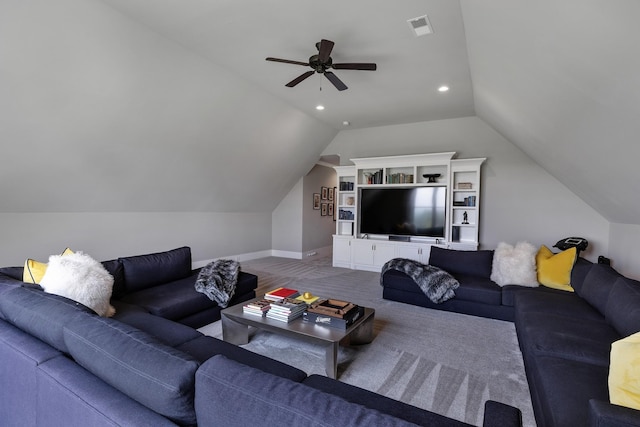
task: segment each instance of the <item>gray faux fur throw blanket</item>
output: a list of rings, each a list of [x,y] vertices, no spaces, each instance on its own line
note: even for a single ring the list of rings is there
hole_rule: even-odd
[[[223,259],[212,261],[202,268],[195,283],[195,287],[196,291],[203,293],[213,301],[217,302],[220,307],[226,308],[230,300],[233,296],[235,292],[240,266],[239,262],[233,260]]]
[[[384,287],[382,277],[387,270],[396,270],[404,273],[412,278],[430,300],[435,303],[440,303],[450,299],[455,296],[454,290],[460,286],[457,280],[447,272],[437,267],[423,264],[413,260],[400,258],[395,258],[384,264],[382,268],[380,282]]]

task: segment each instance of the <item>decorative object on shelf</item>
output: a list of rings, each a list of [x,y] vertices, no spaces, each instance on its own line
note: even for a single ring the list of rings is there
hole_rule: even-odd
[[[334,199],[334,188],[330,187],[329,189],[328,187],[328,199],[329,201],[333,201]]]
[[[355,204],[355,197],[347,197],[346,200],[346,205],[350,206],[354,206]]]
[[[328,187],[321,187],[321,199],[323,200],[327,200],[328,198]]]
[[[464,211],[463,215],[463,219],[462,224],[469,224],[468,219],[468,215],[467,211]]]
[[[460,189],[472,189],[472,183],[470,182],[459,182],[457,188]]]
[[[428,183],[435,183],[437,182],[437,178],[441,177],[441,174],[439,173],[435,173],[437,174],[423,174],[423,177],[428,179],[427,182]]]
[[[320,202],[321,198],[320,193],[313,193],[313,209],[315,210],[319,210],[320,208]]]
[[[326,203],[321,203],[321,216],[327,216],[328,206],[328,204]]]

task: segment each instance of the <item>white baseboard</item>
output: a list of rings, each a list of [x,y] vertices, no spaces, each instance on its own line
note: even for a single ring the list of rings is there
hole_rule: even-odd
[[[231,259],[239,262],[268,257],[272,256],[302,260],[310,257],[331,256],[332,246],[327,246],[302,253],[302,252],[275,250],[267,250],[248,253],[235,255],[224,256],[213,259],[194,261],[191,266],[195,269],[200,268],[205,266],[211,262],[218,259]]]

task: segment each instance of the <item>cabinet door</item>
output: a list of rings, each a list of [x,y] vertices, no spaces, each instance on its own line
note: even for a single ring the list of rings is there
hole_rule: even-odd
[[[375,242],[373,249],[373,263],[375,267],[380,268],[388,261],[396,257],[396,249],[395,245],[387,243],[379,243]]]
[[[338,238],[334,238],[333,243],[333,265],[336,266],[343,266],[341,267],[349,266],[351,261],[351,239]]]
[[[353,263],[365,266],[373,266],[374,262],[374,248],[375,242],[368,240],[353,240]]]
[[[430,251],[431,245],[427,244],[414,244],[410,245],[397,245],[397,257],[410,259],[424,264],[428,263],[430,255]]]

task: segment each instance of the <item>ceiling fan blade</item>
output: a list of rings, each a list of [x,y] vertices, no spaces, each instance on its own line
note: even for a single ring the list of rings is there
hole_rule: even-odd
[[[346,90],[348,88],[347,87],[334,73],[330,72],[325,72],[324,74],[329,81],[340,91]]]
[[[287,87],[293,87],[295,86],[316,72],[314,71],[307,71],[290,82],[285,85]]]
[[[374,71],[378,68],[375,63],[341,63],[339,64],[332,64],[332,67],[335,69],[360,70],[365,70]]]
[[[334,45],[334,42],[328,40],[322,39],[319,46],[319,51],[318,58],[319,62],[324,63],[328,61],[332,50]]]
[[[302,62],[276,58],[271,57],[267,57],[266,60],[269,61],[285,63],[292,64],[296,65],[309,66],[309,63]]]

